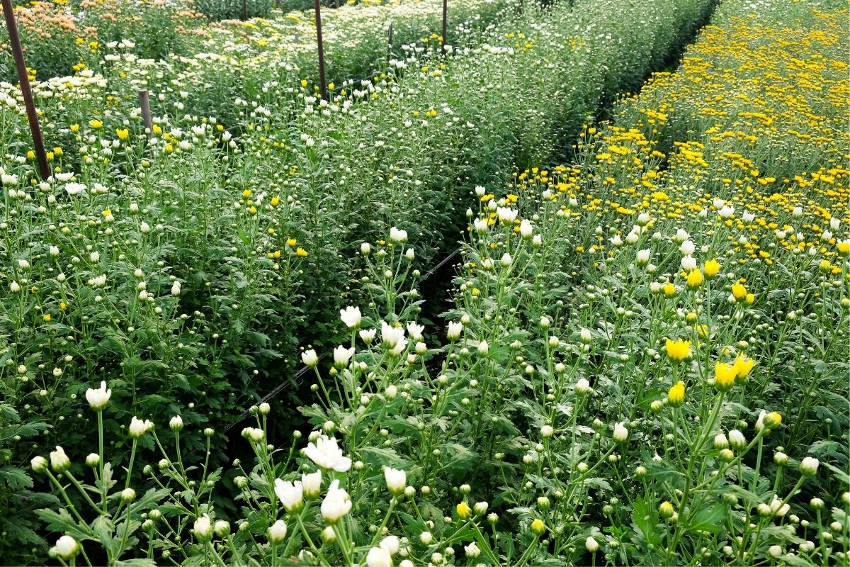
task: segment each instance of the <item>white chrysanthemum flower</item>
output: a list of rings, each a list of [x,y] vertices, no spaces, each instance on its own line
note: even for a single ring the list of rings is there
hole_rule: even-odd
[[[403,492],[406,487],[406,472],[403,470],[395,469],[385,466],[384,471],[385,480],[389,491],[394,494],[399,494]]]
[[[303,486],[301,481],[284,481],[281,479],[275,479],[274,486],[275,493],[287,512],[297,511],[302,506],[304,493]]]
[[[339,487],[339,480],[335,479],[332,483],[320,507],[321,513],[326,522],[334,523],[350,512],[352,503],[347,492]]]
[[[340,472],[345,472],[349,470],[351,466],[351,459],[344,456],[342,451],[339,447],[335,438],[329,437],[322,435],[308,445],[304,450],[304,454],[320,467],[329,470],[334,470]]]
[[[111,396],[111,389],[106,389],[106,382],[102,380],[100,389],[87,389],[85,396],[91,408],[97,411],[101,410],[105,408]]]
[[[359,307],[349,306],[344,309],[340,310],[340,317],[344,324],[349,328],[355,328],[359,327],[362,317]]]

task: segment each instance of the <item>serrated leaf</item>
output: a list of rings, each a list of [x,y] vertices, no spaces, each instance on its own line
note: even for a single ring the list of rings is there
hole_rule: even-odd
[[[723,523],[728,517],[728,511],[727,507],[717,501],[713,506],[700,508],[693,516],[688,527],[692,530],[697,531],[705,531],[711,533],[716,533],[723,528]]]
[[[0,468],[0,482],[5,483],[10,490],[14,492],[33,487],[33,481],[23,470],[15,467],[7,466]]]
[[[633,503],[632,516],[633,527],[646,543],[657,547],[661,544],[662,538],[661,534],[658,530],[659,517],[658,512],[655,507],[647,503],[643,498],[639,498]]]
[[[46,523],[50,531],[60,532],[64,532],[73,537],[79,541],[92,538],[87,526],[84,530],[70,514],[66,509],[62,508],[58,512],[50,509],[39,509],[34,512],[40,519]]]

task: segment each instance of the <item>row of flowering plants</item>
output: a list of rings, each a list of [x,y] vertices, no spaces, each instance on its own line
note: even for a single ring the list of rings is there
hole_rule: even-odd
[[[182,93],[171,116],[157,116],[151,132],[143,132],[138,112],[104,79],[89,74],[53,84],[58,91],[53,101],[65,118],[44,114],[68,143],[51,147],[52,179],[36,179],[32,154],[22,144],[24,130],[10,132],[9,157],[3,163],[4,216],[0,228],[9,259],[2,267],[2,288],[10,299],[0,304],[0,376],[5,399],[17,410],[16,423],[36,423],[42,428],[8,436],[9,464],[20,466],[43,448],[60,444],[71,454],[86,446],[93,415],[80,410],[79,402],[95,377],[115,392],[102,426],[111,443],[111,458],[126,463],[132,450],[125,428],[134,415],[162,424],[178,413],[188,426],[180,439],[189,455],[205,450],[204,427],[213,426],[215,447],[225,448],[227,432],[242,411],[291,376],[299,362],[298,343],[333,347],[340,334],[336,314],[345,305],[367,301],[372,288],[351,284],[368,276],[357,252],[359,242],[384,240],[393,221],[409,231],[418,256],[428,261],[463,220],[463,210],[455,205],[476,183],[501,179],[518,161],[551,154],[555,145],[546,133],[568,129],[611,94],[586,78],[598,75],[614,90],[635,84],[634,68],[647,69],[682,40],[711,1],[681,0],[674,11],[658,0],[643,0],[628,9],[643,20],[639,29],[629,29],[606,4],[591,3],[516,16],[491,32],[488,45],[443,57],[411,51],[404,76],[344,85],[349,91],[330,101],[317,100],[308,81],[295,83],[299,104],[295,117],[263,102],[267,94],[259,88],[255,98],[230,101],[242,127],[234,134],[219,118],[177,113],[194,98]],[[26,537],[11,511],[31,509],[32,500],[19,498],[17,483],[0,498],[18,538]],[[17,104],[12,98],[0,105],[4,125],[16,124]],[[283,395],[281,407],[295,406],[302,394],[294,383]],[[636,48],[636,37],[657,27],[667,31]],[[278,422],[281,430],[297,426],[292,409]],[[210,453],[215,468],[229,460],[222,449]],[[479,87],[496,75],[503,79],[485,90]],[[512,127],[518,117],[528,118],[521,132]],[[154,441],[144,436],[141,446],[152,450]],[[597,25],[611,30],[611,35],[596,33]],[[537,61],[550,61],[544,74]]]
[[[38,81],[67,76],[86,68],[108,75],[122,57],[157,60],[193,57],[199,53],[215,53],[234,65],[249,65],[256,58],[272,61],[280,60],[310,76],[316,75],[315,32],[312,5],[289,12],[268,13],[273,3],[266,0],[246,1],[249,20],[209,23],[205,17],[230,11],[241,17],[241,3],[210,0],[168,2],[142,2],[134,0],[92,0],[70,3],[66,0],[50,0],[43,2],[29,2],[14,8],[32,78]],[[406,43],[438,38],[431,35],[440,30],[441,4],[432,0],[415,0],[403,3],[349,5],[323,14],[323,33],[331,76],[338,79],[348,73],[369,76],[385,58],[388,48],[387,26],[392,22],[395,49]],[[469,30],[482,29],[502,18],[510,3],[499,0],[473,0],[452,7],[450,32],[454,41],[464,42]],[[5,29],[0,34],[0,80],[15,82],[17,77]],[[134,64],[125,61],[124,69],[132,75]],[[167,70],[169,66],[163,63],[159,70]]]
[[[311,428],[282,437],[272,426],[276,410],[263,403],[250,408],[254,423],[241,431],[251,456],[213,466],[217,430],[190,421],[185,410],[159,420],[120,413],[127,430],[111,434],[102,427],[126,384],[89,384],[75,408],[97,423],[98,450],[44,450],[31,464],[61,503],[38,513],[55,532],[51,556],[66,563],[308,564],[427,565],[462,564],[767,564],[824,565],[848,563],[850,492],[847,440],[846,353],[848,349],[848,172],[837,160],[847,108],[831,95],[841,81],[843,8],[824,2],[808,8],[766,1],[725,4],[675,73],[658,75],[638,96],[618,104],[612,124],[585,130],[574,165],[524,171],[503,198],[483,186],[474,190],[480,206],[467,212],[469,237],[454,290],[454,305],[438,329],[421,319],[415,235],[404,222],[355,247],[361,301],[339,310],[337,344],[326,348],[329,367],[320,364],[318,351],[306,347],[298,358],[310,370],[315,402],[300,407]],[[792,175],[780,176],[774,145],[785,136],[810,140],[806,147],[823,157],[812,167],[800,159]],[[746,61],[776,64],[800,60],[793,83],[788,68],[759,74]],[[130,455],[116,459],[105,449],[118,439],[130,443]],[[791,100],[808,105],[762,129]],[[185,443],[193,428],[205,439],[200,448]],[[731,98],[740,101],[733,114],[719,106]],[[235,508],[221,502],[221,490],[235,497]]]

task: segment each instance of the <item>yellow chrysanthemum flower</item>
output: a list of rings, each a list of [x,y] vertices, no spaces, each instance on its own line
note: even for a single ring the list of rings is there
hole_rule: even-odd
[[[735,382],[737,375],[737,371],[734,366],[734,365],[718,361],[715,364],[715,384],[721,391],[725,391],[731,389]]]
[[[745,299],[747,295],[747,291],[745,286],[740,283],[734,283],[731,288],[731,292],[734,298],[739,301]]]
[[[667,353],[670,358],[677,361],[683,360],[689,357],[691,353],[691,342],[686,340],[675,340],[667,339],[665,344]]]
[[[692,289],[698,287],[702,284],[704,280],[702,272],[698,269],[694,269],[688,274],[687,279],[687,286]]]
[[[543,533],[546,528],[545,523],[540,519],[538,518],[531,522],[531,529],[534,533],[539,535]]]
[[[748,376],[755,365],[755,361],[744,355],[739,355],[736,359],[732,367],[735,369],[737,378],[741,380],[745,379]]]
[[[671,386],[668,392],[668,403],[673,406],[678,406],[682,404],[684,400],[685,396],[685,390],[686,390],[684,382],[680,381]]]

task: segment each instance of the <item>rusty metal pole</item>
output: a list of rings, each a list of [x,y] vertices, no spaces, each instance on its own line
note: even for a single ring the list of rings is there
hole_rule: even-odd
[[[388,40],[386,58],[386,64],[389,68],[389,61],[391,56],[393,44],[393,24],[391,21],[388,28]]]
[[[153,131],[152,117],[149,98],[149,93],[147,89],[138,90],[138,95],[139,99],[143,122],[149,136],[152,135]]]
[[[446,46],[447,26],[447,0],[443,0],[442,5],[442,18],[441,51],[442,55],[446,53],[445,44]]]
[[[245,22],[248,18],[247,17],[247,0],[242,0],[241,5],[241,20]]]
[[[15,63],[33,141],[40,176],[44,179],[48,178],[51,174],[46,155],[36,110],[34,104],[22,48],[14,15],[14,10],[10,0],[2,0],[2,7],[8,32],[11,49]]]
[[[319,77],[320,85],[320,97],[327,100],[327,92],[325,72],[325,65],[323,45],[321,26],[321,10],[320,0],[314,0],[315,23],[316,27],[316,35],[318,54]]]

